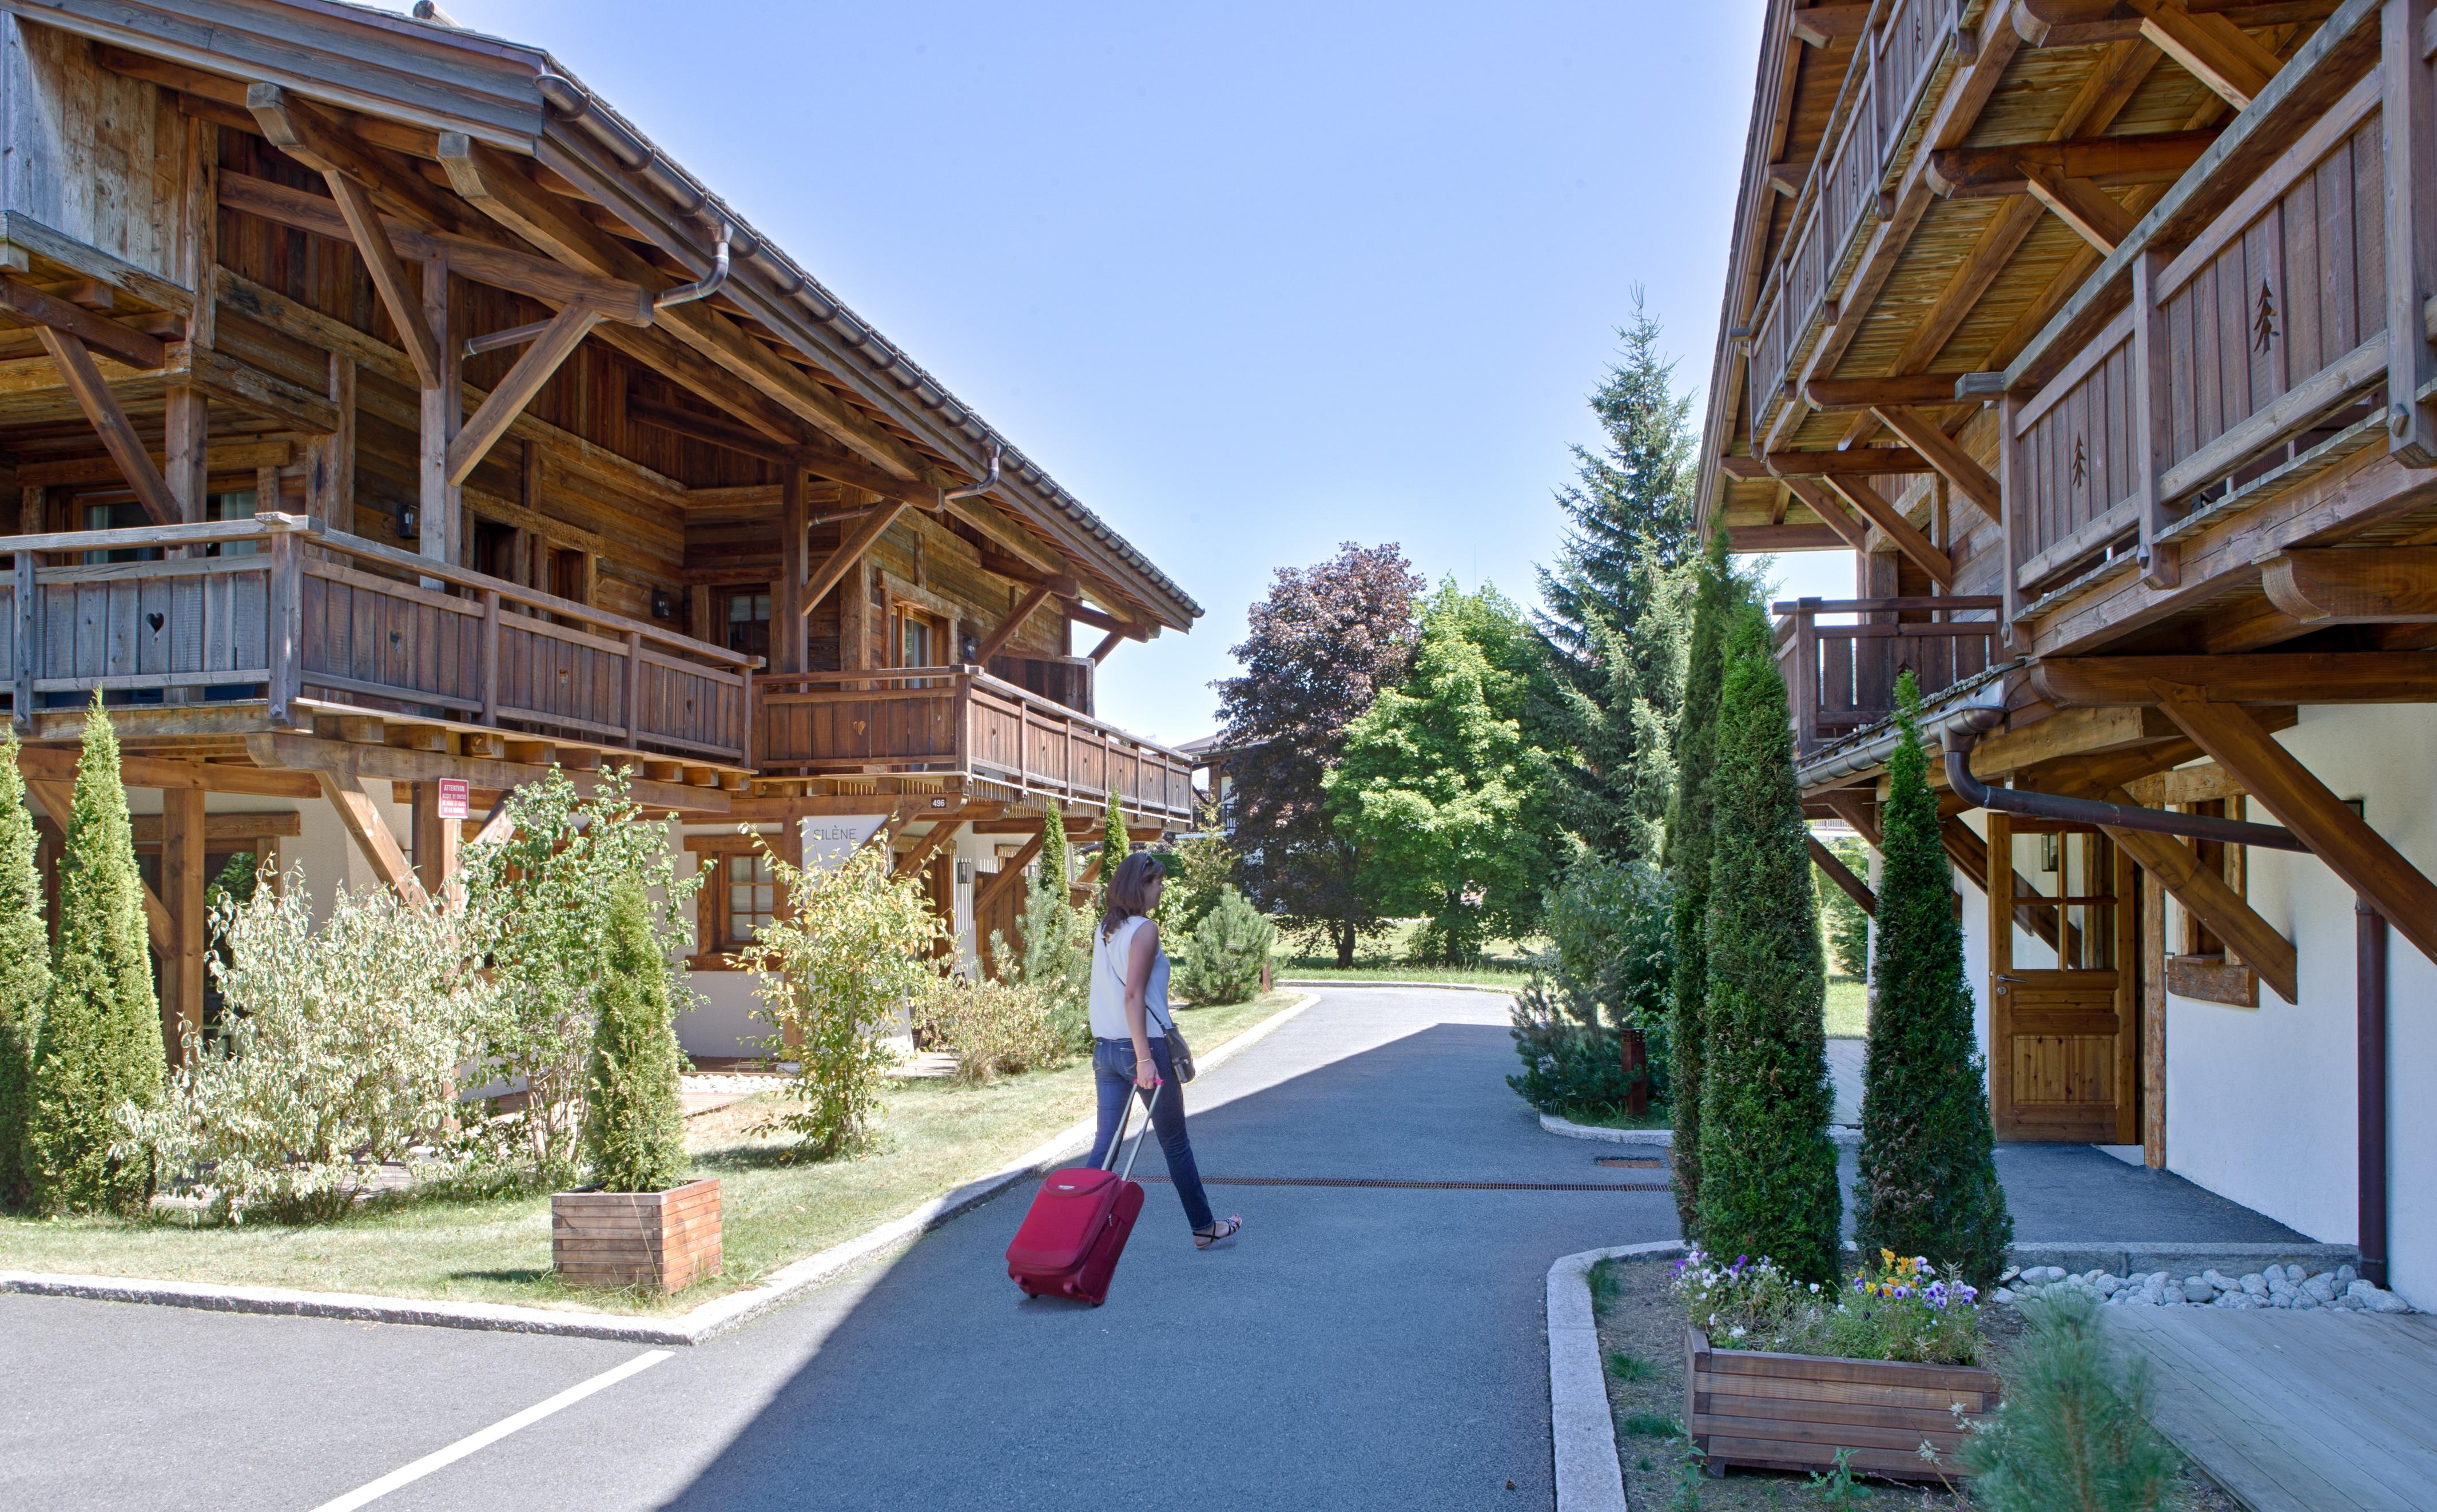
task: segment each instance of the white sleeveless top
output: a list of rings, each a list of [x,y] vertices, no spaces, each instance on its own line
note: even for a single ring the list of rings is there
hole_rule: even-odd
[[[1127,1021],[1125,975],[1134,935],[1150,921],[1138,915],[1123,921],[1110,936],[1104,937],[1096,922],[1092,929],[1093,954],[1089,1012],[1090,1028],[1095,1038],[1131,1041],[1132,1031]],[[1166,994],[1170,964],[1164,949],[1155,952],[1146,993],[1146,1028],[1148,1038],[1165,1039],[1163,1022],[1168,1012]]]

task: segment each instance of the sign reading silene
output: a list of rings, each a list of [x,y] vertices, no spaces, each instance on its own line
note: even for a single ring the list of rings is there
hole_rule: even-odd
[[[855,850],[870,839],[886,821],[886,815],[843,816],[807,818],[801,820],[803,863],[806,870],[835,870]]]

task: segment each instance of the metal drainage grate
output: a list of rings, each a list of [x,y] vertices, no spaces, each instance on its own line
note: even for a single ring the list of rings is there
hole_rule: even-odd
[[[1258,1177],[1203,1177],[1204,1186],[1236,1186],[1447,1190],[1661,1192],[1673,1189],[1667,1183],[1552,1183],[1435,1181],[1362,1178]],[[1171,1179],[1164,1176],[1142,1176],[1134,1179],[1149,1183],[1166,1183]]]
[[[1601,1167],[1651,1169],[1665,1169],[1666,1163],[1663,1159],[1645,1157],[1603,1156],[1594,1158],[1593,1163]]]

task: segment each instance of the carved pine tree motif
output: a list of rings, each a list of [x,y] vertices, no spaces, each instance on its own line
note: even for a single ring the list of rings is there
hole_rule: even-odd
[[[2270,284],[2263,278],[2253,325],[2254,350],[2264,353],[2270,350],[2272,343],[2280,333],[2276,324],[2277,312]]]

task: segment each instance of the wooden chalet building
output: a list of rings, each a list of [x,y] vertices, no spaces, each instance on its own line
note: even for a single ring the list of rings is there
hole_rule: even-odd
[[[2437,1104],[2410,1094],[2437,1054],[2437,30],[2426,0],[1901,0],[1819,4],[1770,3],[1702,451],[1705,519],[1742,550],[1857,549],[1852,597],[1777,606],[1807,805],[1874,838],[1896,675],[1916,672],[1947,750],[1948,820],[2000,1138],[2114,1145],[2327,1241],[2359,1241],[2371,1270],[2426,1307],[2437,1300]]]
[[[541,49],[334,0],[0,0],[0,481],[14,479],[0,596],[0,667],[38,804],[61,817],[88,702],[101,689],[124,747],[168,1019],[203,1011],[204,884],[229,853],[274,853],[319,887],[378,880],[411,894],[437,887],[500,795],[559,765],[588,784],[605,766],[631,764],[646,804],[683,817],[688,856],[725,864],[700,910],[701,1009],[681,1029],[696,1053],[737,1054],[750,985],[723,967],[777,901],[740,825],[786,854],[878,831],[973,949],[1008,924],[1051,799],[1093,837],[1111,785],[1146,835],[1193,818],[1186,760],[1094,717],[1094,670],[1119,643],[1189,626],[1201,610],[1178,586]]]

